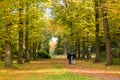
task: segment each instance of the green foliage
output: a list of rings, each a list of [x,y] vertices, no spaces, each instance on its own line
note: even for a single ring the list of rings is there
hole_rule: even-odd
[[[12,57],[13,59],[17,59],[18,57],[18,49],[14,48],[13,50],[12,48]],[[23,52],[23,58],[25,58],[25,50],[23,50],[22,54]]]
[[[54,23],[59,24],[55,26],[57,26],[62,28],[64,29],[60,29],[62,30],[58,32],[58,36],[59,36],[64,40],[60,40],[64,43],[66,40],[67,42],[67,43],[73,47],[74,45],[75,47],[76,40],[79,38],[81,42],[83,41],[82,38],[88,38],[87,40],[90,45],[93,43],[91,42],[95,40],[94,37],[95,39],[94,30],[95,30],[94,25],[95,24],[94,17],[94,9],[93,2],[89,0],[85,1],[86,0],[82,1],[77,0],[75,1],[70,1],[66,0],[68,1],[64,1],[58,2],[60,1],[54,1],[53,6],[52,12],[54,17]]]
[[[112,53],[113,57],[118,58],[120,58],[120,49],[118,48],[112,48]]]
[[[14,63],[13,66],[13,68],[18,69],[20,69],[21,65],[20,67],[20,64]]]
[[[119,58],[113,58],[113,64],[118,65],[120,65],[120,55]]]
[[[52,57],[46,52],[47,51],[39,50],[38,53],[38,58],[44,58],[48,59]]]
[[[19,0],[0,0],[0,48],[0,53],[4,52],[4,48],[1,46],[5,45],[5,40],[9,41],[11,43],[12,47],[17,47],[18,45],[18,33],[20,25],[19,20],[22,19],[23,23],[21,28],[25,31],[27,29],[29,29],[29,37],[28,35],[29,41],[28,39],[29,46],[33,43],[40,43],[42,49],[47,51],[48,53],[49,51],[49,43],[50,37],[54,35],[61,38],[60,43],[59,41],[57,47],[58,49],[56,51],[57,53],[61,51],[62,54],[63,48],[63,43],[67,43],[67,47],[71,48],[76,46],[77,39],[79,39],[79,40],[81,44],[84,40],[86,42],[85,45],[90,46],[94,44],[95,44],[95,19],[95,12],[93,0],[20,0],[22,5],[20,7],[19,2]],[[109,21],[110,32],[109,32],[112,42],[112,47],[115,47],[120,48],[120,23],[119,25],[120,19],[120,1],[118,0],[94,0],[94,1],[99,4],[96,5],[100,5],[100,2],[105,5],[108,15],[107,17]],[[99,34],[101,45],[105,44],[105,40],[104,36],[102,18],[101,19],[102,14],[100,9],[99,11],[100,13],[99,18],[97,23],[100,23],[100,29]],[[45,15],[45,10],[51,3],[51,7],[49,7],[50,11],[53,14],[49,14],[52,16],[50,20],[49,17]],[[113,51],[113,55],[119,55],[120,51],[118,49]],[[17,57],[18,50],[15,51],[11,51],[13,52],[13,57]],[[21,11],[21,16],[19,16],[19,8],[22,8],[23,11]],[[27,18],[29,20],[28,24],[25,23]],[[51,25],[51,20],[54,23]],[[104,47],[105,46],[101,46],[103,50]],[[54,28],[52,31],[51,26]],[[97,8],[101,9],[101,6]],[[27,25],[28,28],[24,27]],[[47,2],[49,3],[45,3],[45,2]],[[2,55],[1,53],[0,56]]]
[[[60,55],[58,54],[63,54],[64,52],[63,53],[63,49],[64,51],[63,46],[61,42],[62,40],[59,36],[57,43],[55,50],[55,54]]]
[[[12,50],[12,57],[13,59],[17,59],[18,54],[18,50],[17,49],[13,49],[15,50]]]
[[[47,25],[45,24],[47,24],[46,20],[43,20],[46,18],[44,14],[45,14],[44,12],[46,5],[45,5],[48,0],[20,0],[20,3],[19,0],[1,0],[0,5],[0,35],[0,52],[4,51],[3,50],[1,46],[6,44],[3,42],[6,40],[10,42],[13,49],[12,50],[13,58],[17,58],[18,54],[18,50],[17,52],[16,48],[18,45],[18,37],[19,39],[18,33],[21,28],[24,32],[25,32],[27,28],[29,32],[27,33],[29,34],[28,37],[28,45],[30,48],[30,42],[31,44],[34,43],[38,43],[42,40],[40,39],[47,38],[45,37],[49,35],[44,35],[45,31],[46,30],[47,30],[49,26]],[[49,39],[48,38],[45,40],[48,40],[46,45],[46,43],[44,43],[46,47],[47,46],[48,46]],[[25,36],[26,35],[23,35],[23,39]],[[49,50],[48,48],[50,47],[47,47],[47,50]],[[48,33],[46,34],[51,34],[49,33]],[[27,26],[28,28],[25,27]],[[28,23],[27,21],[28,19]]]
[[[3,68],[4,66],[4,62],[2,61],[0,61],[0,68]]]

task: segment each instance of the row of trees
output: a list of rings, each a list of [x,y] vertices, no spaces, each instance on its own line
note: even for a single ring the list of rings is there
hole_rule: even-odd
[[[103,48],[106,43],[106,53],[107,65],[111,65],[113,56],[111,48],[114,48],[114,50],[120,47],[120,28],[119,21],[120,13],[119,15],[120,1],[118,0],[8,0],[0,0],[0,51],[0,55],[1,59],[5,52],[5,66],[7,67],[11,67],[12,65],[12,54],[16,51],[14,50],[18,50],[17,57],[17,62],[21,65],[24,61],[23,57],[25,58],[25,62],[28,62],[33,59],[36,59],[37,54],[36,53],[37,49],[41,49],[45,50],[49,53],[49,41],[50,39],[53,35],[59,38],[58,41],[58,45],[56,49],[56,52],[61,53],[60,51],[64,51],[65,54],[67,54],[67,51],[74,51],[78,54],[78,58],[82,58],[85,59],[87,55],[87,59],[91,58],[90,53],[90,49],[93,49],[93,46],[96,50],[96,57],[95,61],[98,62],[100,61],[100,53],[101,49],[99,48]],[[49,13],[46,16],[45,13]]]
[[[48,21],[45,15],[46,5],[47,5],[46,2],[48,0],[1,0],[0,3],[0,39],[0,57],[2,60],[4,55],[5,59],[5,66],[8,67],[12,67],[12,57],[14,57],[14,53],[16,52],[17,56],[17,61],[19,64],[23,64],[25,62],[23,61],[28,62],[33,59],[36,59],[36,53],[37,49],[42,49],[48,51],[49,48],[50,30],[47,25],[49,18]],[[46,18],[46,20],[43,19]],[[23,58],[24,56],[24,60]]]
[[[52,8],[51,6],[53,17],[53,21],[57,27],[58,32],[54,34],[57,36],[58,36],[59,40],[59,44],[58,44],[56,49],[60,51],[61,51],[61,47],[63,47],[62,50],[65,53],[71,49],[73,49],[77,53],[79,58],[81,57],[85,59],[85,54],[87,55],[87,59],[91,58],[89,52],[92,47],[93,50],[93,46],[95,46],[96,52],[95,51],[96,55],[95,62],[99,62],[100,60],[100,53],[101,49],[99,48],[103,48],[105,44],[106,46],[106,56],[107,62],[106,60],[106,65],[111,65],[112,63],[112,59],[114,54],[117,55],[111,51],[112,48],[116,49],[120,47],[120,35],[119,31],[120,29],[119,20],[120,14],[119,16],[119,11],[120,5],[119,7],[120,1],[118,0],[52,0],[51,5],[52,3]],[[118,54],[117,57],[119,57]]]

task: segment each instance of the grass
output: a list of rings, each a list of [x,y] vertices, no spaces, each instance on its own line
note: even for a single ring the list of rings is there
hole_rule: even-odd
[[[64,73],[60,74],[46,74],[48,75],[45,74],[41,76],[37,74],[32,75],[27,77],[24,79],[22,80],[96,80],[96,79],[84,76],[76,75],[78,74],[68,73]]]
[[[43,60],[36,61],[32,61],[29,63],[25,63],[22,65],[16,64],[14,61],[13,67],[15,68],[11,69],[4,69],[4,62],[0,61],[0,80],[98,80],[98,79],[90,77],[87,76],[83,74],[79,74],[78,76],[78,74],[69,72],[67,69],[65,69],[60,65],[56,63],[57,61],[62,60],[60,61],[61,63],[65,60],[59,59],[55,59],[57,60],[51,59],[46,59],[48,60],[43,59]],[[97,69],[101,70],[120,71],[120,65],[114,65],[106,67],[104,62],[97,63],[93,63],[93,60],[77,60],[77,65],[79,65],[85,67],[89,69]],[[113,59],[116,61],[118,61],[118,59]],[[91,65],[93,66],[90,66]]]
[[[78,60],[77,63],[81,66],[92,69],[104,70],[109,71],[107,70],[116,71],[120,71],[120,65],[118,64],[114,64],[117,63],[120,61],[120,59],[116,58],[118,59],[113,59],[113,65],[109,66],[104,65],[106,64],[104,60],[103,62],[104,58],[102,58],[102,61],[97,63],[93,63],[94,61],[94,59],[86,60]],[[90,66],[91,65],[93,66]]]
[[[59,65],[54,63],[54,61],[52,60],[41,60],[39,61],[31,61],[30,63],[26,63],[22,65],[15,64],[13,65],[17,68],[13,69],[15,68],[11,69],[6,69],[2,68],[0,71],[0,80],[97,80],[97,79],[89,77],[83,75],[79,75],[74,73],[67,72],[69,71],[63,68]]]
[[[55,75],[51,75],[44,78],[41,79],[43,80],[96,80],[96,79],[84,76],[82,76],[75,74],[71,73],[67,73],[65,74]]]
[[[120,65],[120,58],[113,58],[113,64]]]

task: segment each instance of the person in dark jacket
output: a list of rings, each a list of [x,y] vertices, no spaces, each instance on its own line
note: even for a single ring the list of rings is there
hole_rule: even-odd
[[[74,52],[72,55],[72,64],[75,64],[76,62],[76,54]]]
[[[70,51],[67,55],[68,63],[69,64],[71,64],[71,55]]]

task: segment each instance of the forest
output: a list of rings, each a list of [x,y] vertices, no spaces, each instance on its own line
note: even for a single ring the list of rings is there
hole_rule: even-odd
[[[74,68],[79,69],[77,73],[81,73],[85,75],[88,70],[90,73],[86,75],[89,76],[93,73],[93,76],[100,78],[99,73],[97,74],[91,71],[91,68],[98,69],[104,68],[108,72],[110,68],[111,73],[114,77],[114,78],[110,76],[106,77],[106,73],[102,72],[102,77],[107,78],[104,80],[119,80],[120,79],[115,78],[116,74],[119,75],[120,55],[120,23],[119,25],[120,17],[120,0],[0,0],[0,71],[0,80],[38,80],[49,80],[49,79],[56,80],[57,76],[58,78],[57,80],[65,79],[63,80],[87,80],[85,79],[94,80],[100,80],[98,79],[93,79],[93,78],[76,75],[76,70],[70,70]],[[77,64],[70,67],[66,64],[66,55],[70,52],[74,52],[77,56]],[[14,68],[17,69],[19,73],[21,73],[21,77],[16,79],[12,77],[15,73]],[[36,74],[42,72],[42,68],[45,74],[50,76]],[[64,56],[65,59],[60,58],[59,60],[54,58],[60,56]],[[4,69],[12,69],[11,74],[9,70],[4,73]],[[84,69],[84,72],[81,71],[83,65]],[[41,79],[38,76],[42,76],[46,78],[45,79],[41,77]],[[86,65],[89,65],[87,66],[90,70],[86,69]],[[22,73],[26,70],[25,72],[26,76]],[[53,72],[50,75],[49,72]],[[57,75],[57,73],[60,74],[62,75]],[[38,69],[38,72],[35,71]],[[117,66],[119,67],[112,67]]]
[[[97,63],[100,64],[101,62],[105,62],[104,66],[119,65],[120,65],[120,23],[119,25],[120,19],[120,0],[0,0],[0,66],[3,65],[3,67],[11,68],[16,63],[20,65],[22,65],[34,61],[45,58],[52,58],[52,56],[67,55],[68,52],[75,52],[77,56],[77,59],[81,61],[84,60],[92,60],[93,63]],[[56,38],[56,42],[55,42],[50,45],[50,41],[51,42],[53,38]]]

